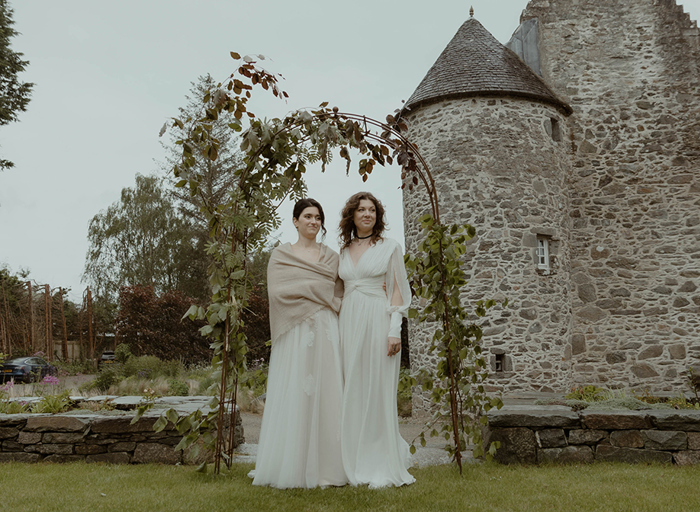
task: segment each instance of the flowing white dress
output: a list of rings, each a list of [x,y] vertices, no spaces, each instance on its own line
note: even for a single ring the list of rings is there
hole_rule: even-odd
[[[399,433],[397,407],[397,389],[401,355],[387,356],[387,347],[391,313],[396,312],[406,314],[411,297],[400,245],[393,239],[385,239],[367,249],[355,265],[346,249],[340,253],[339,273],[346,287],[339,317],[339,324],[345,383],[342,410],[341,442],[344,468],[351,485],[367,484],[372,488],[410,484],[416,480],[407,470],[410,465],[410,453],[408,445]],[[389,305],[396,282],[403,301],[401,306]],[[382,288],[386,282],[386,291]]]
[[[254,485],[267,485],[278,488],[311,488],[319,486],[341,486],[348,482],[342,463],[340,445],[340,411],[343,383],[339,344],[338,315],[329,308],[322,308],[310,317],[293,327],[273,342],[268,375],[266,402],[261,426],[255,470],[250,472]]]

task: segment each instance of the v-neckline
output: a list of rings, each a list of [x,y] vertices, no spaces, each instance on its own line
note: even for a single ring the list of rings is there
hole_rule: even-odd
[[[364,256],[373,246],[373,244],[370,244],[367,248],[360,256],[357,261],[356,263],[351,255],[348,251],[348,255],[352,264],[355,270]]]

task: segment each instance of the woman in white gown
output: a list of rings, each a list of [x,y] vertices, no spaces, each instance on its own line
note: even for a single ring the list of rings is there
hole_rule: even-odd
[[[410,484],[416,480],[407,470],[410,465],[409,446],[399,433],[397,409],[397,392],[401,346],[400,335],[402,318],[406,315],[411,296],[400,245],[394,240],[382,237],[385,225],[383,205],[372,195],[364,191],[349,198],[341,215],[340,231],[341,243],[339,274],[346,287],[339,318],[340,334],[345,383],[342,410],[341,444],[344,468],[351,485],[367,484],[372,488]]]
[[[311,488],[319,486],[342,486],[348,482],[341,460],[340,433],[342,378],[337,314],[342,296],[342,283],[338,278],[338,254],[315,240],[321,228],[325,236],[324,214],[320,204],[312,199],[302,199],[295,204],[293,218],[299,237],[295,244],[284,243],[273,250],[268,267],[268,288],[272,344],[266,400],[261,427],[255,470],[250,473],[254,485],[268,485],[279,488]]]

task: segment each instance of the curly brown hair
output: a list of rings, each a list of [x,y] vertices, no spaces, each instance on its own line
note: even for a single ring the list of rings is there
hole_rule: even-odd
[[[369,192],[359,192],[350,197],[347,201],[341,213],[341,220],[339,224],[339,228],[340,232],[339,239],[341,246],[341,250],[348,247],[357,235],[357,231],[354,221],[354,216],[355,212],[359,207],[361,200],[369,200],[373,202],[376,212],[376,220],[370,240],[372,244],[382,239],[382,235],[386,227],[385,214],[385,210],[381,202]]]

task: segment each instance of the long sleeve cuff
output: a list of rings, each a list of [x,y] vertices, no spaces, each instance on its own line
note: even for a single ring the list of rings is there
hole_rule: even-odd
[[[391,314],[390,327],[388,337],[401,338],[401,328],[403,316],[400,312],[395,312]]]

